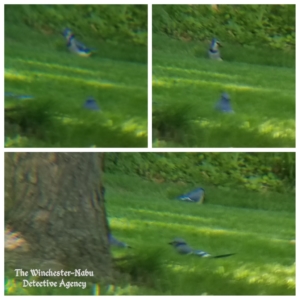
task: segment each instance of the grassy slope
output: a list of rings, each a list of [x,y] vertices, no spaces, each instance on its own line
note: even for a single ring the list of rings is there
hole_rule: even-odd
[[[138,178],[107,176],[108,189],[107,200],[108,212],[112,229],[116,236],[132,245],[135,249],[157,247],[162,251],[164,259],[170,262],[165,273],[157,280],[157,290],[152,292],[158,294],[224,294],[228,295],[233,294],[294,294],[295,274],[295,247],[287,242],[295,237],[295,224],[294,195],[263,195],[243,190],[229,191],[223,191],[210,187],[206,187],[209,199],[207,205],[201,206],[169,200],[166,191],[179,188],[174,184],[166,184],[160,185],[143,181]],[[175,237],[181,237],[186,239],[193,247],[202,249],[214,254],[237,252],[236,256],[227,259],[207,260],[176,255],[167,243]],[[256,210],[251,207],[266,208],[270,210]],[[183,187],[182,192],[186,191],[187,187]],[[253,200],[257,204],[252,205]]]
[[[260,49],[249,49],[225,44],[221,51],[224,61],[222,62],[207,60],[207,45],[194,42],[188,43],[171,39],[158,35],[153,35],[153,101],[160,105],[168,105],[175,106],[179,103],[184,103],[192,106],[193,120],[186,137],[180,142],[155,140],[155,146],[238,147],[295,147],[295,66],[293,54],[284,54],[280,52]],[[214,106],[223,91],[228,92],[231,98],[235,115],[221,115],[214,111]]]
[[[262,194],[243,190],[225,191],[209,186],[203,186],[207,191],[209,201],[204,205],[183,203],[169,198],[170,191],[178,190],[178,184],[157,184],[148,182],[135,177],[106,174],[105,181],[107,192],[107,211],[112,231],[117,238],[131,245],[134,249],[113,249],[114,257],[135,254],[138,258],[126,265],[119,265],[126,271],[133,269],[142,283],[129,283],[125,280],[114,286],[101,286],[101,294],[162,294],[199,295],[203,294],[216,295],[284,295],[295,294],[295,246],[288,241],[295,238],[295,197],[289,194]],[[214,255],[235,252],[235,256],[228,258],[212,260],[189,256],[177,255],[167,243],[175,237],[182,237],[194,248],[204,250]],[[86,290],[78,289],[29,289],[28,292],[36,294],[92,294],[92,284],[89,284]],[[146,272],[146,278],[140,278],[141,270]],[[185,192],[190,186],[182,186],[181,192]]]
[[[92,40],[87,37],[82,37],[81,40],[92,47],[99,49],[97,54],[89,58],[79,57],[68,52],[65,46],[65,42],[62,36],[41,34],[27,28],[23,25],[5,24],[5,91],[34,96],[35,100],[26,101],[35,101],[40,105],[44,103],[50,104],[47,110],[54,114],[68,116],[64,120],[56,119],[51,129],[45,131],[42,139],[31,135],[27,146],[52,147],[88,147],[92,145],[99,147],[142,147],[147,145],[147,49],[143,47],[121,44],[114,44]],[[94,97],[101,108],[101,113],[82,110],[83,102],[90,96]],[[5,102],[7,107],[16,104],[8,97]],[[7,131],[6,136],[13,137],[17,132]]]

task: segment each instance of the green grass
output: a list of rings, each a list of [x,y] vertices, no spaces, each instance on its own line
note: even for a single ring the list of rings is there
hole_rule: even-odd
[[[118,268],[126,274],[116,283],[109,286],[100,284],[100,293],[108,295],[244,295],[295,295],[295,245],[289,243],[290,239],[295,239],[295,196],[291,194],[261,193],[248,191],[243,189],[225,190],[210,186],[204,186],[208,201],[203,205],[186,203],[171,199],[170,195],[179,192],[185,192],[192,186],[180,186],[172,183],[156,184],[132,176],[105,174],[106,206],[110,224],[114,236],[132,246],[132,249],[113,249],[113,257],[127,256],[136,258],[117,262]],[[183,238],[196,249],[202,249],[212,254],[237,253],[233,257],[219,259],[209,259],[178,255],[168,243],[175,237]],[[93,294],[92,284],[88,283],[86,290],[77,289],[67,290],[61,288],[55,291],[49,288],[29,290],[34,294],[79,294]],[[132,277],[129,281],[128,274]]]
[[[90,46],[98,49],[96,54],[88,58],[82,57],[69,53],[66,48],[63,36],[58,34],[43,34],[28,28],[22,24],[5,23],[5,91],[23,95],[32,95],[34,100],[16,100],[6,97],[5,102],[6,109],[13,107],[20,107],[19,111],[23,111],[25,107],[31,107],[29,111],[37,111],[30,115],[31,124],[25,128],[20,126],[19,122],[6,124],[6,147],[12,147],[103,147],[147,147],[147,47],[121,43],[106,42],[89,39],[88,35],[78,39]],[[83,109],[83,104],[89,96],[93,97],[101,108],[101,112],[87,111]],[[44,124],[39,116],[44,113],[49,114],[49,123]],[[27,116],[23,113],[21,117],[16,111],[13,117],[16,121]]]
[[[208,43],[178,41],[161,35],[153,34],[153,109],[154,115],[153,126],[154,132],[153,141],[155,147],[295,147],[295,53],[285,53],[273,50],[242,47],[223,43],[221,50],[223,61],[212,61],[207,58]],[[215,111],[214,107],[224,90],[229,94],[235,114],[224,115]],[[187,105],[189,109],[179,116],[183,105]],[[167,132],[161,129],[163,123],[166,123],[168,128]]]

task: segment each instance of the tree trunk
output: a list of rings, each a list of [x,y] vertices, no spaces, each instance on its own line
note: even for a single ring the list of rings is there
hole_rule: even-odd
[[[101,172],[104,154],[94,153],[5,153],[5,213],[6,225],[21,233],[28,247],[12,250],[6,249],[5,256],[6,267],[13,268],[34,269],[63,269],[73,271],[77,269],[93,271],[94,279],[112,279],[113,273],[112,262],[107,235],[108,229],[104,203],[103,189]]]

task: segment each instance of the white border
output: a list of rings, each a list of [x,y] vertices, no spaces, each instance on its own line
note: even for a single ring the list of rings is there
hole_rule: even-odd
[[[296,148],[209,148],[152,148],[152,106],[151,104],[152,94],[152,19],[149,14],[152,12],[151,4],[188,4],[218,4],[296,4],[296,1],[219,1],[202,1],[198,0],[182,1],[159,1],[155,0],[141,1],[89,1],[85,4],[148,4],[148,63],[151,65],[148,69],[148,148],[4,148],[3,144],[4,151],[1,151],[0,166],[0,174],[1,178],[0,187],[3,197],[3,208],[4,204],[4,152],[297,152],[298,147],[299,130],[296,130]],[[45,4],[40,1],[5,1],[6,4]],[[50,1],[46,4],[83,4],[84,1]],[[4,108],[1,111],[1,125],[0,130],[3,142],[4,136]],[[300,181],[298,177],[300,167],[297,158],[296,169],[296,186],[300,186]],[[298,31],[299,27],[296,17],[296,55],[298,58]],[[4,5],[1,5],[1,15],[0,13],[1,25],[4,29]],[[1,92],[4,96],[4,72],[2,72]],[[3,261],[4,255],[3,237],[1,239],[1,258]],[[1,38],[4,46],[4,30],[1,30]],[[1,59],[2,65],[2,70],[4,70],[4,52]],[[298,5],[296,5],[296,15],[300,17]],[[4,282],[4,273],[2,270],[0,279]],[[297,113],[299,105],[296,105],[296,116],[299,116],[299,112]],[[4,209],[2,209],[1,217],[4,221]],[[36,296],[37,299],[42,298],[47,296]],[[298,122],[296,122],[296,128],[299,129]],[[296,71],[298,68],[297,59],[296,61]],[[160,298],[162,296],[155,296],[154,299]],[[136,299],[144,296],[135,296]],[[66,298],[62,296],[57,296],[60,298]],[[298,83],[298,76],[295,81]],[[80,299],[86,296],[79,296]],[[297,89],[296,91],[296,100],[297,98]],[[296,282],[298,282],[297,277],[296,275]],[[296,237],[298,231],[296,229]],[[3,287],[3,295],[4,293],[4,285]],[[2,236],[3,231],[0,232]],[[296,294],[298,289],[296,287]]]

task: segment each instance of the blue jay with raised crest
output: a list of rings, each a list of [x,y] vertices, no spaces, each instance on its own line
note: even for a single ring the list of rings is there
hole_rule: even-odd
[[[68,28],[66,28],[62,33],[65,38],[67,42],[67,48],[68,48],[70,52],[74,53],[80,56],[87,57],[88,57],[93,53],[95,52],[95,49],[92,49],[88,48],[83,44],[77,40],[76,40],[74,35],[70,29]]]
[[[222,60],[220,54],[219,47],[221,47],[221,45],[219,41],[217,40],[219,39],[213,38],[209,48],[208,53],[210,59],[218,60]]]
[[[234,112],[231,106],[230,99],[229,95],[228,94],[224,92],[223,94],[222,92],[221,98],[217,103],[215,107],[215,109],[220,111],[224,113],[234,113]]]
[[[214,256],[202,250],[195,250],[188,245],[187,244],[184,239],[179,238],[175,238],[172,242],[168,243],[171,245],[173,245],[173,246],[177,252],[177,253],[185,255],[194,255],[205,258],[219,258],[231,256],[235,254],[235,253],[226,254]]]

